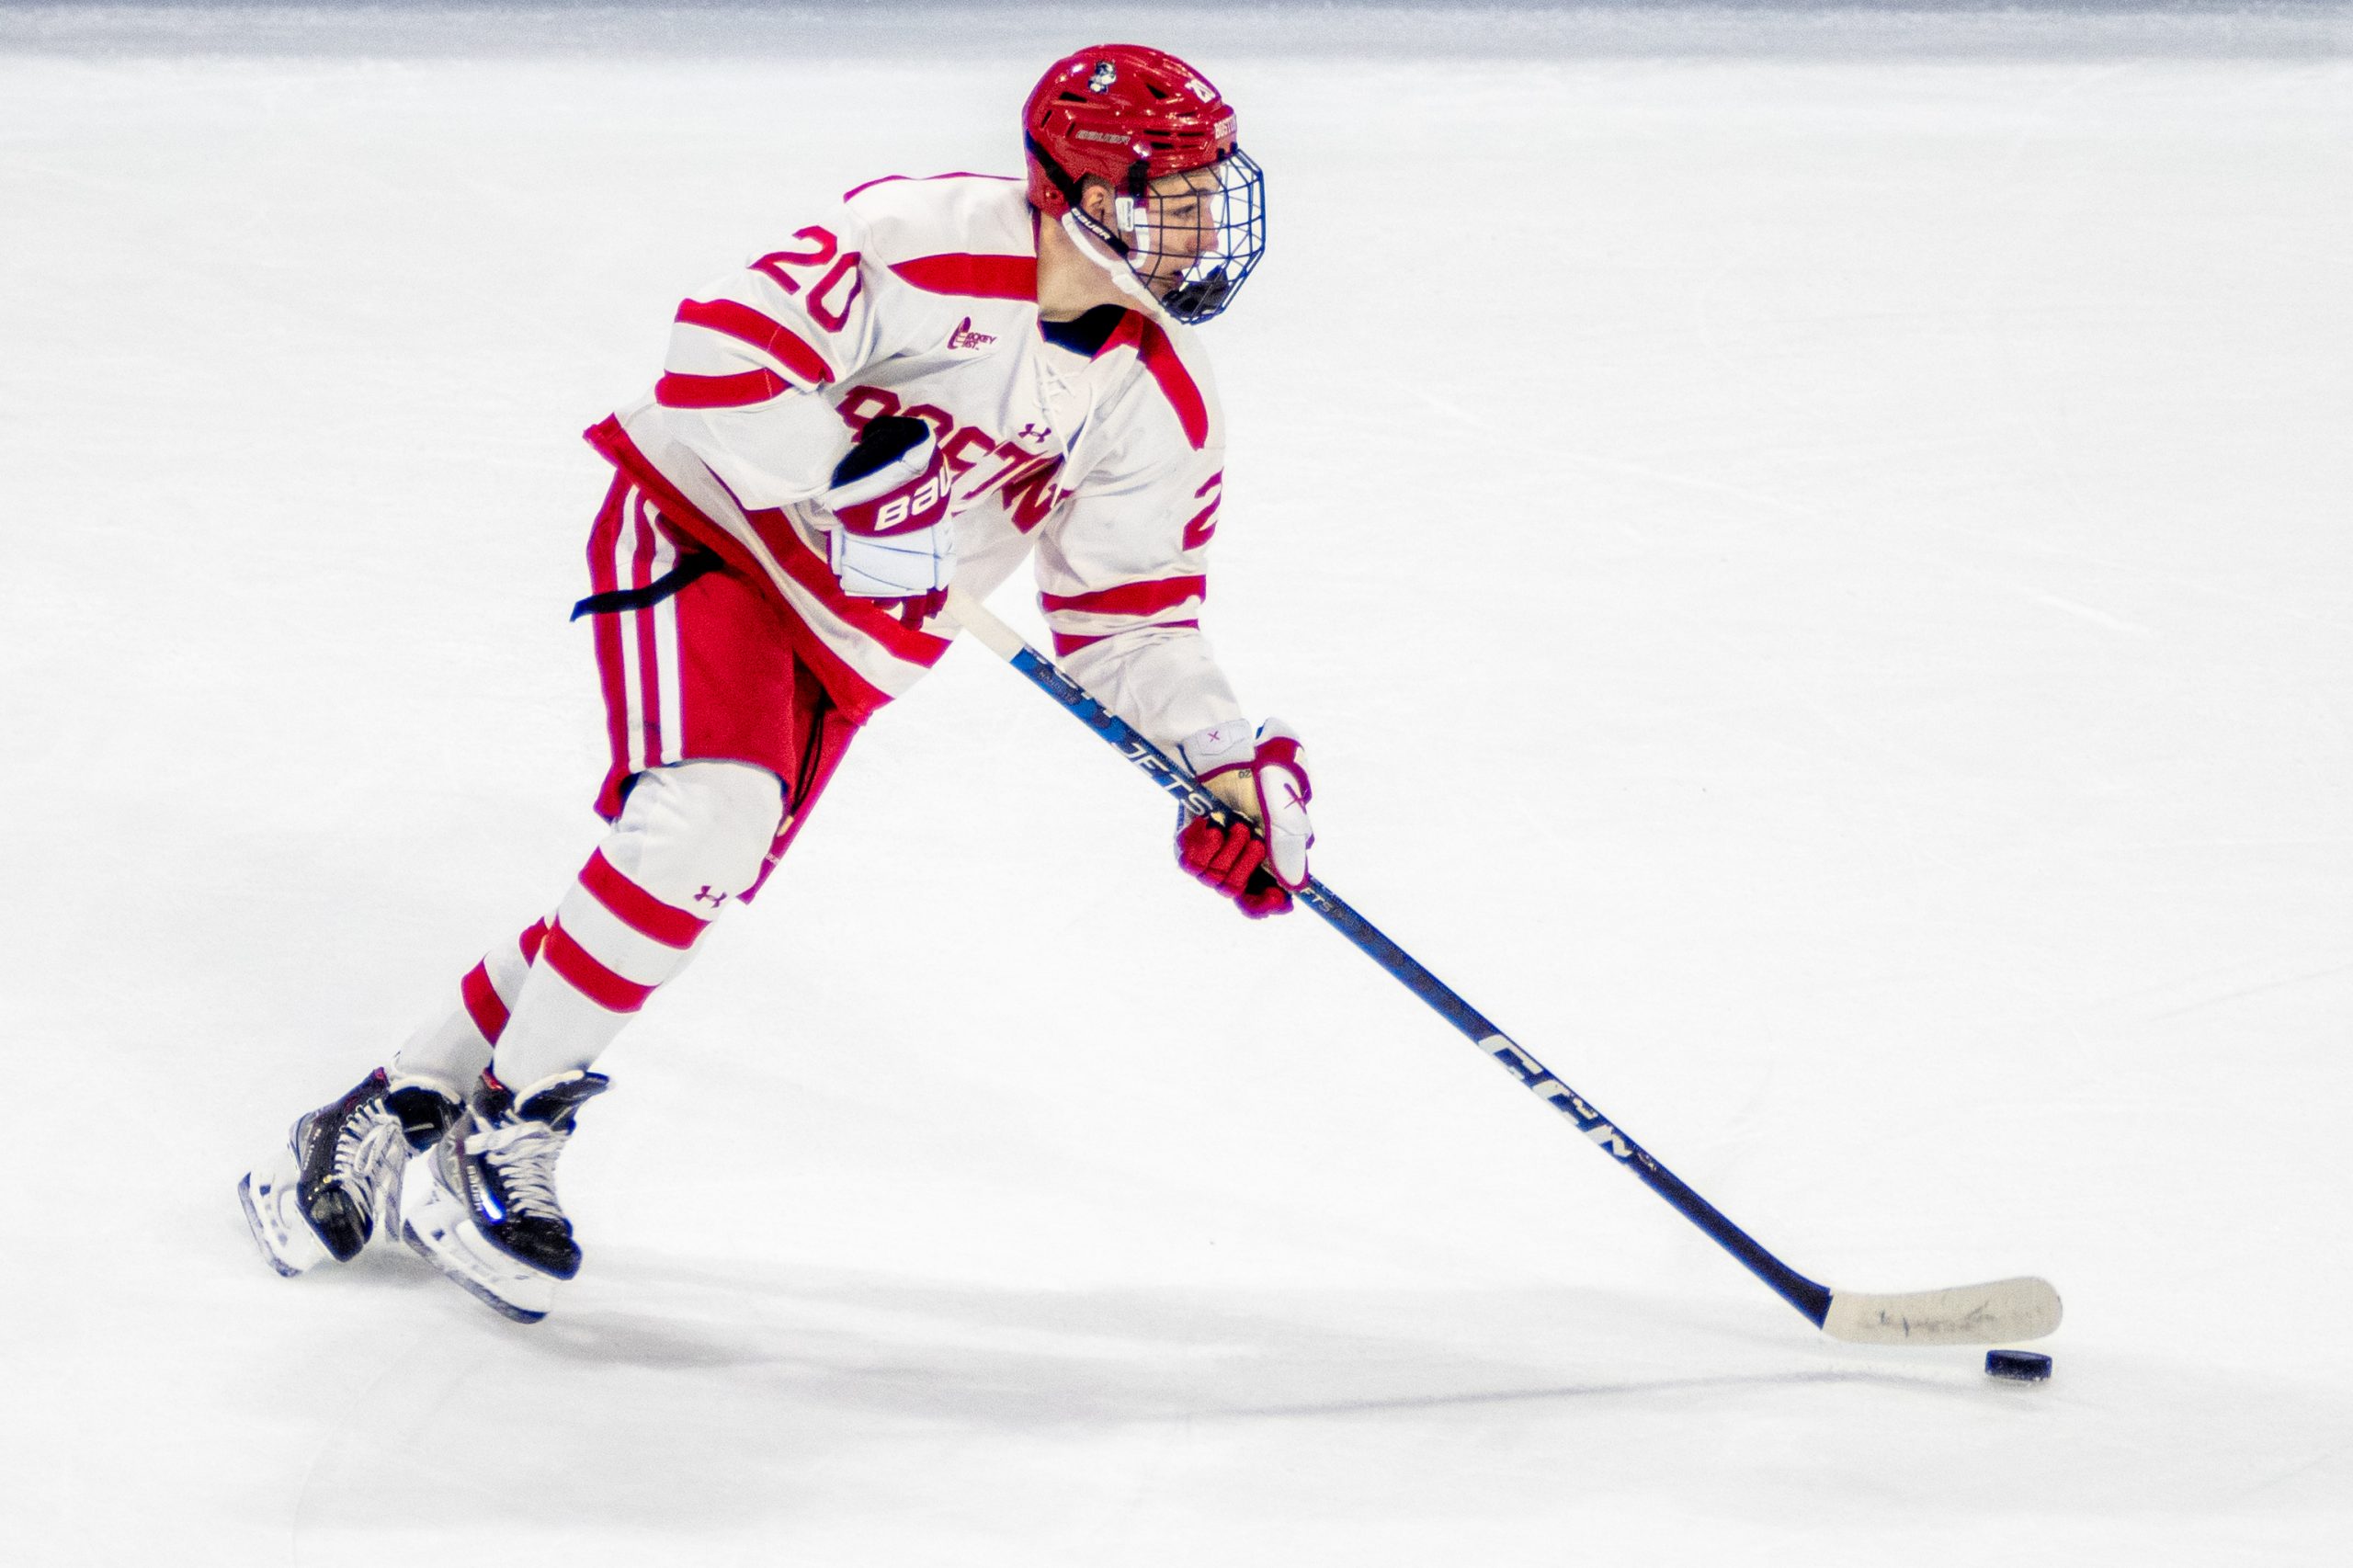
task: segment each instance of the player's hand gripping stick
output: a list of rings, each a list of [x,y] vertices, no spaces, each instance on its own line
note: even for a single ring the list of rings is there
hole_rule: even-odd
[[[1269,719],[1254,733],[1240,721],[1204,728],[1180,744],[1180,757],[1201,785],[1230,810],[1200,816],[1180,808],[1176,848],[1181,868],[1256,919],[1286,913],[1308,880],[1308,853],[1314,837],[1306,807],[1313,793],[1300,738],[1279,720]]]

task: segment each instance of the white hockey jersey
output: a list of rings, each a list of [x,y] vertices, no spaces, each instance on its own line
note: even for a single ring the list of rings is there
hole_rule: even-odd
[[[1049,342],[1040,329],[1035,221],[1018,180],[956,174],[924,180],[895,176],[859,187],[777,249],[680,305],[663,375],[649,395],[588,432],[590,442],[647,493],[672,523],[775,592],[795,648],[846,712],[860,720],[912,685],[945,651],[957,628],[946,615],[846,594],[826,563],[825,514],[813,504],[864,424],[886,414],[920,417],[933,425],[952,484],[958,586],[978,597],[993,591],[1034,551],[1036,581],[1058,655],[1074,677],[1165,747],[1241,711],[1197,627],[1222,482],[1223,429],[1205,363],[1188,330],[1133,310],[1086,318],[1100,345]]]

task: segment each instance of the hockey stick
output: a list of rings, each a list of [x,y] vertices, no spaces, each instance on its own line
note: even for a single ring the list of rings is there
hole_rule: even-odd
[[[1796,1272],[1753,1239],[1320,881],[1312,880],[1297,897],[1547,1103],[1824,1332],[1840,1340],[1871,1344],[1992,1345],[2038,1338],[2055,1331],[2063,1315],[2060,1297],[2048,1282],[2031,1276],[1915,1293],[1870,1294],[1833,1290]],[[947,612],[966,630],[1102,738],[1189,811],[1226,821],[1232,813],[1182,767],[1100,703],[966,592],[950,590]]]

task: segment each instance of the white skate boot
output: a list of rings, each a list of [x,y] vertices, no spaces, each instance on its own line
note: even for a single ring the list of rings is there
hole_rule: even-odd
[[[511,1320],[535,1323],[551,1307],[555,1285],[576,1275],[582,1256],[555,1193],[554,1168],[582,1103],[608,1087],[605,1075],[575,1070],[543,1080],[518,1096],[486,1072],[469,1109],[444,1138],[409,1161],[401,1180],[404,1240],[450,1279]]]
[[[413,1152],[436,1142],[460,1110],[457,1099],[434,1084],[416,1079],[391,1080],[381,1067],[343,1096],[298,1119],[283,1149],[244,1176],[238,1187],[241,1204],[264,1258],[282,1276],[295,1277],[330,1259],[346,1262],[357,1256],[375,1234],[398,1234],[397,1205],[402,1167]]]

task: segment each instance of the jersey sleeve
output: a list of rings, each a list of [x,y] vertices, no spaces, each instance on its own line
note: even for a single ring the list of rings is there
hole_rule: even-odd
[[[748,510],[784,506],[818,494],[850,442],[850,434],[820,391],[886,355],[862,222],[847,205],[795,233],[790,244],[710,284],[679,305],[654,400],[664,431],[708,465]]]
[[[1223,479],[1223,440],[1207,415],[1191,426],[1175,415],[1149,377],[1139,376],[1106,413],[1117,435],[1104,459],[1094,463],[1040,531],[1035,560],[1040,602],[1058,657],[1073,676],[1165,751],[1206,726],[1242,718],[1241,704],[1198,624],[1208,589],[1208,546],[1215,529]]]

